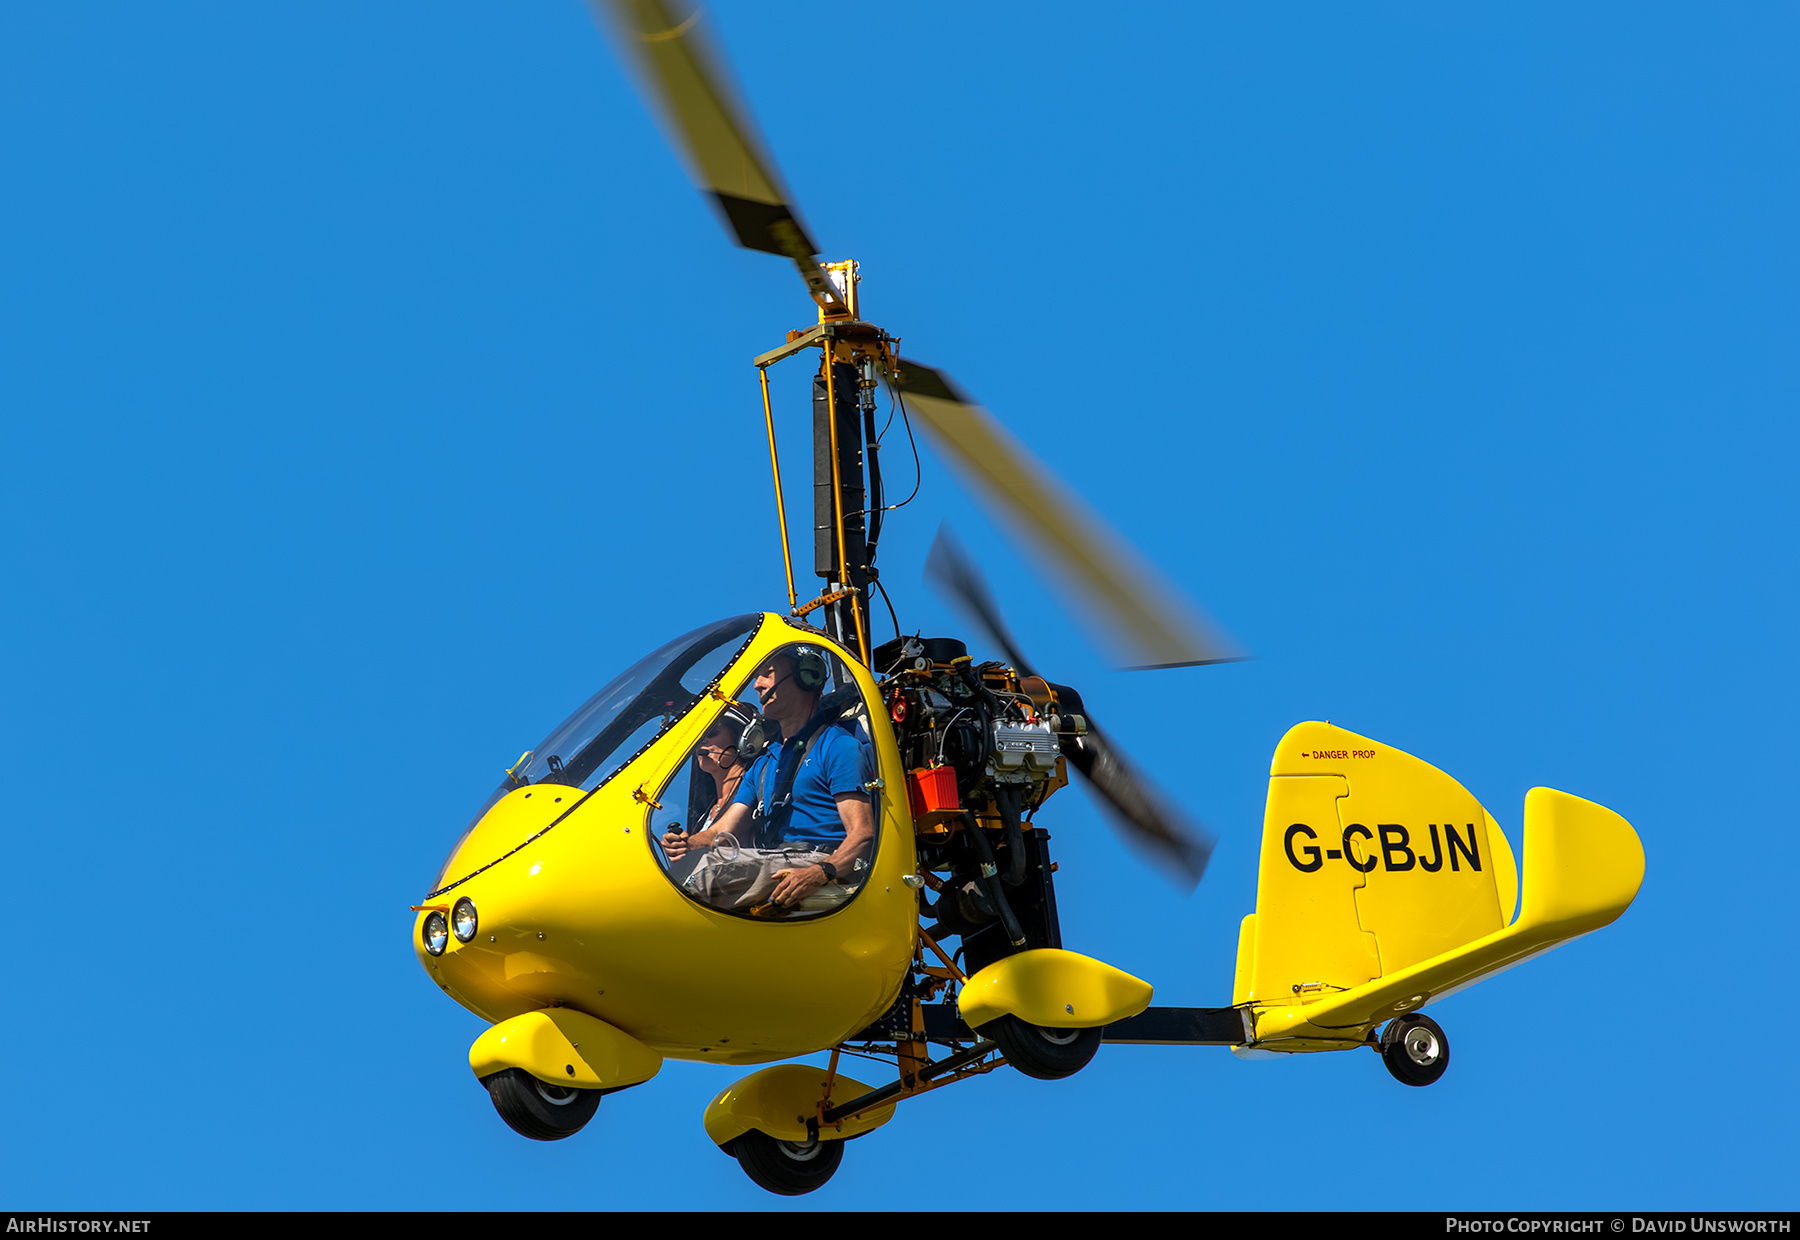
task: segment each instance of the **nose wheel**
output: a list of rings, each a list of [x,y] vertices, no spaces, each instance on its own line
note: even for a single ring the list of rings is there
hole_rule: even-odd
[[[541,1081],[520,1069],[510,1068],[484,1078],[482,1082],[502,1120],[517,1133],[534,1140],[547,1141],[563,1139],[579,1131],[594,1115],[603,1091],[595,1089],[580,1089]]]
[[[763,1189],[780,1195],[797,1196],[816,1190],[828,1182],[840,1165],[843,1157],[844,1140],[816,1140],[800,1143],[779,1140],[752,1128],[732,1142],[728,1148],[750,1179]]]
[[[1391,1075],[1404,1084],[1421,1087],[1435,1083],[1445,1073],[1449,1060],[1448,1042],[1443,1030],[1434,1020],[1420,1013],[1392,1019],[1381,1033],[1379,1047],[1385,1064]]]

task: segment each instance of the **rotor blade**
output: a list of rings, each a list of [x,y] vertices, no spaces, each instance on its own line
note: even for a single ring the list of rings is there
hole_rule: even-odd
[[[1248,656],[1212,622],[1189,606],[1087,508],[988,413],[966,396],[941,372],[903,358],[891,380],[909,411],[917,413],[935,440],[961,468],[1027,534],[1040,544],[1053,566],[1065,573],[1082,603],[1094,607],[1130,648],[1134,668],[1171,667],[1237,661]]]
[[[766,154],[746,111],[736,103],[722,61],[711,52],[702,28],[703,10],[682,0],[589,0],[598,14],[610,17],[629,59],[643,74],[697,186],[711,198],[741,246],[786,257],[795,264],[815,301],[829,314],[848,313],[843,298],[816,260],[817,249],[789,202],[774,163]]]
[[[1049,685],[1056,695],[1058,712],[1083,716],[1087,728],[1086,735],[1060,735],[1059,742],[1062,754],[1095,791],[1114,826],[1165,872],[1190,890],[1201,879],[1215,843],[1209,833],[1170,806],[1154,785],[1140,775],[1091,719],[1079,693],[1069,686]],[[985,631],[1022,676],[1036,675],[1006,625],[983,576],[950,533],[947,525],[940,526],[926,560],[927,579],[950,595]]]

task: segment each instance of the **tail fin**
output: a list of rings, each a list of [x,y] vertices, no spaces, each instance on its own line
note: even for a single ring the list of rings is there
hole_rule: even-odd
[[[1241,926],[1234,1004],[1290,1009],[1280,1020],[1258,1021],[1259,1040],[1284,1026],[1294,1038],[1344,1032],[1418,1006],[1617,918],[1635,895],[1643,873],[1642,846],[1626,821],[1603,807],[1548,789],[1534,789],[1526,798],[1525,827],[1527,881],[1522,913],[1514,922],[1520,879],[1510,843],[1491,815],[1451,776],[1408,754],[1322,722],[1296,725],[1279,743],[1272,761],[1260,865],[1257,909]]]

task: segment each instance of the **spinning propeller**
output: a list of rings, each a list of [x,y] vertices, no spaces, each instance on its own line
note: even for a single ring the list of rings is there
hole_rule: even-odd
[[[1200,880],[1215,844],[1211,834],[1176,810],[1152,783],[1138,773],[1100,729],[1073,688],[1044,682],[1055,693],[1059,712],[1083,716],[1086,724],[1085,735],[1060,735],[1061,752],[1100,798],[1111,820],[1130,842],[1141,847],[1159,866],[1191,887]],[[1012,636],[983,577],[942,525],[935,537],[926,564],[927,577],[954,600],[981,627],[1021,677],[1037,676]]]
[[[902,358],[884,379],[968,480],[1026,535],[1082,604],[1098,613],[1104,630],[1117,637],[1128,651],[1128,667],[1159,668],[1232,661],[1246,657],[1240,648],[1166,583],[983,408],[968,398],[942,371]],[[745,110],[736,103],[728,74],[706,40],[703,11],[676,0],[590,0],[598,12],[611,18],[630,61],[642,72],[697,186],[710,198],[740,246],[789,258],[825,318],[846,319],[850,310],[826,270]]]

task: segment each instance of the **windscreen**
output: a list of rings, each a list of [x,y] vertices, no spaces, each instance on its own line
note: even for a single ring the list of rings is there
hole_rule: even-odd
[[[562,784],[589,790],[605,782],[693,706],[699,697],[747,645],[763,617],[751,613],[722,620],[677,637],[638,660],[602,688],[521,759],[475,816],[472,827],[497,800],[516,788],[541,783]]]

